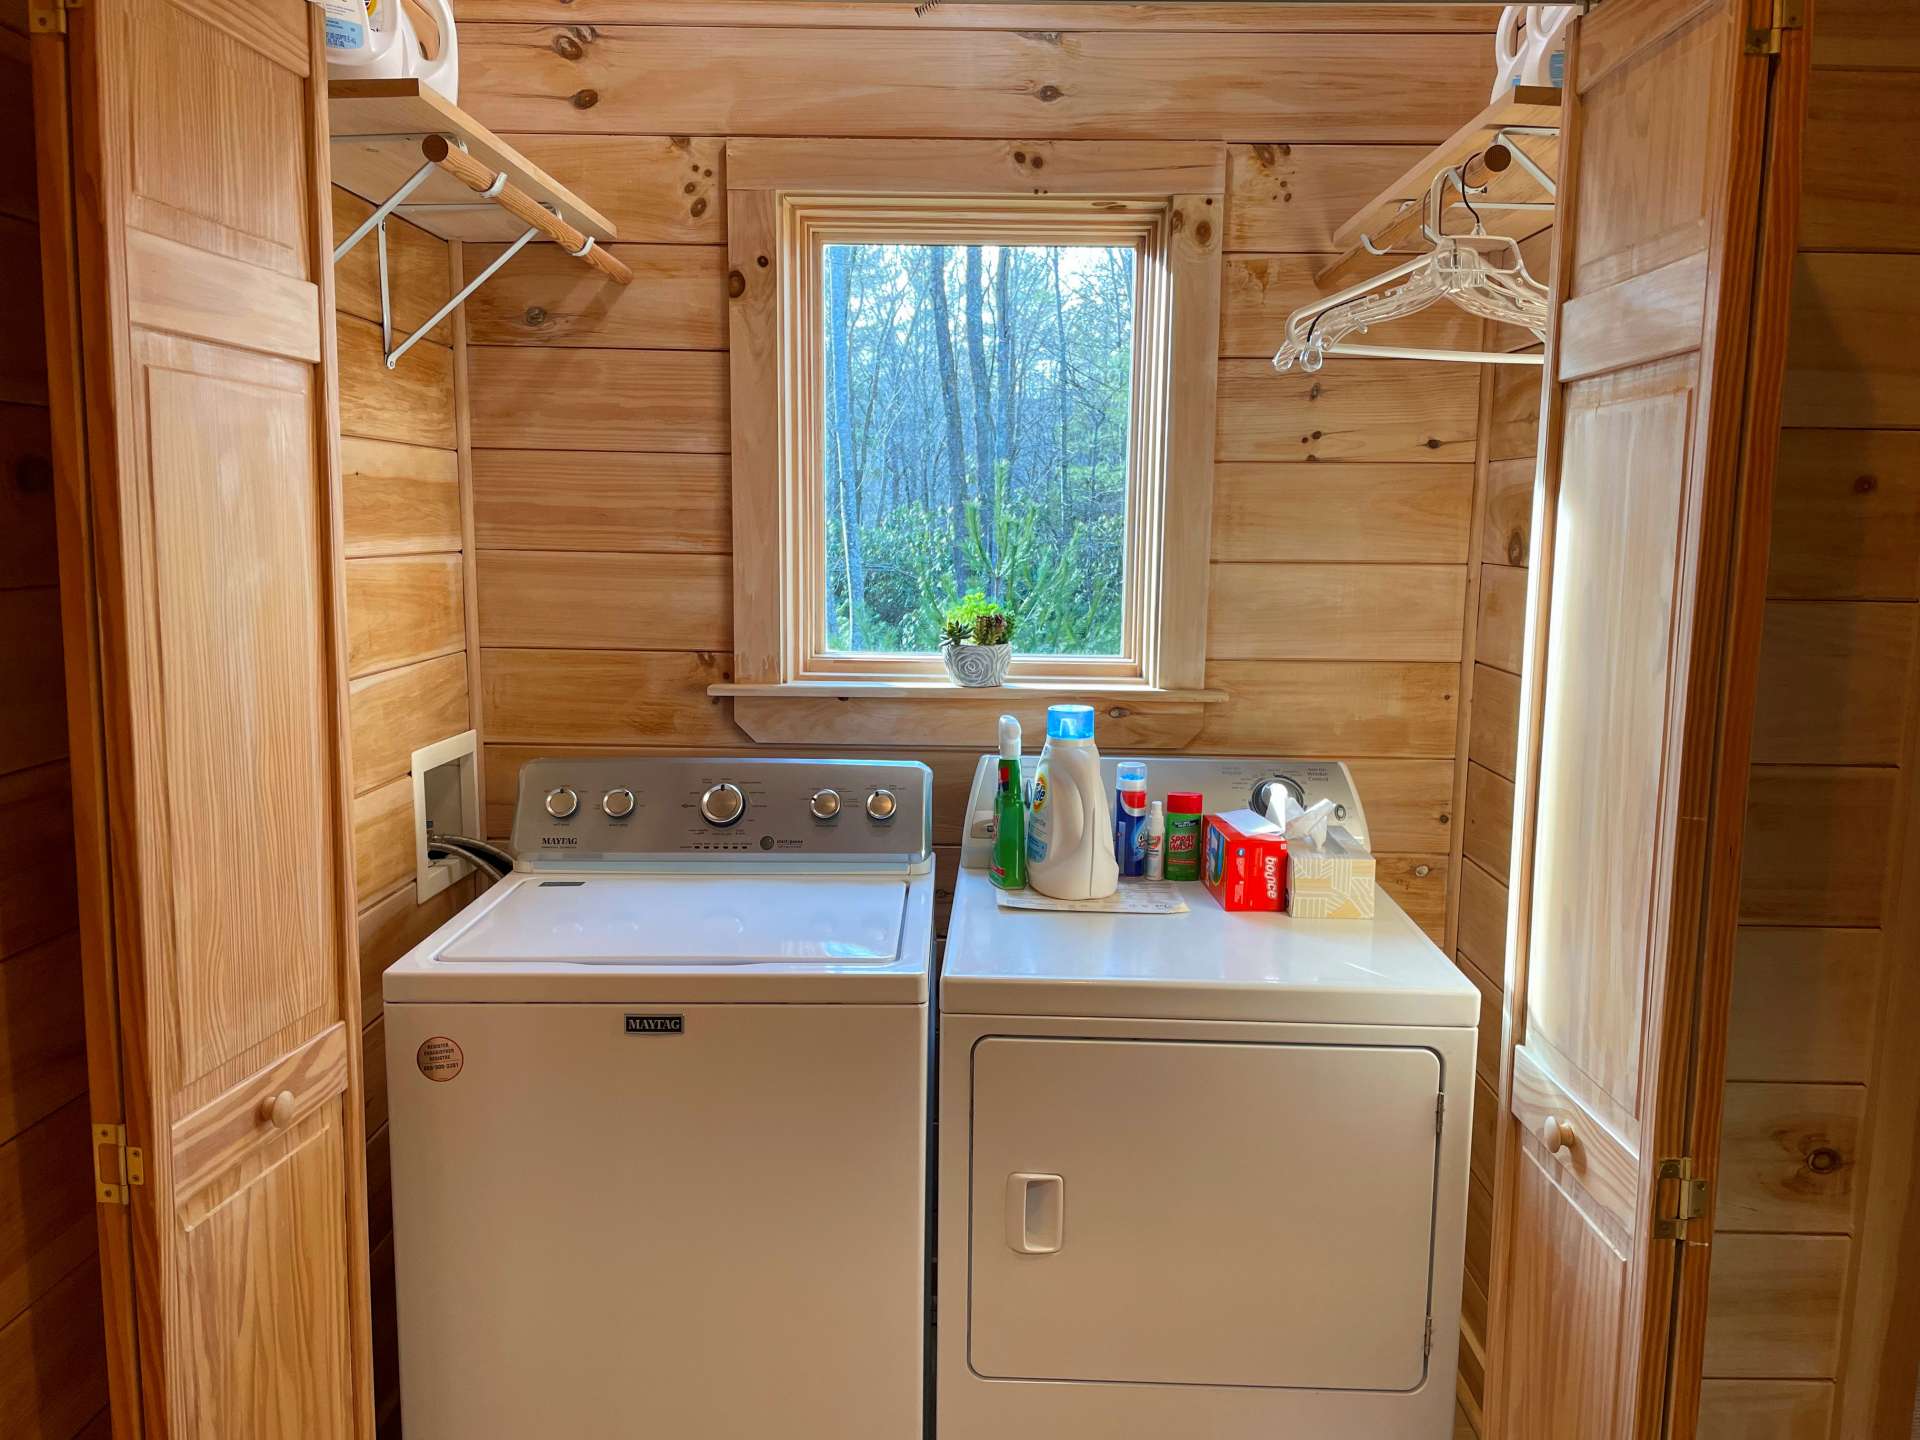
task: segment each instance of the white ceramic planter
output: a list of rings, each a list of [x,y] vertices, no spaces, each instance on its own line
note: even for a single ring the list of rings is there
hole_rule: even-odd
[[[942,643],[941,652],[946,671],[955,684],[970,688],[986,688],[999,686],[1005,682],[1012,658],[1011,644],[985,646],[968,643],[962,644]]]

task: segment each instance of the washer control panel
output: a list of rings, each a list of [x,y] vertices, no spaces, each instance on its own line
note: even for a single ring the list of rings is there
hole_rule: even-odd
[[[912,868],[931,859],[931,771],[915,761],[600,756],[529,761],[521,770],[513,836],[515,854],[531,864],[700,859],[754,863],[875,862]]]

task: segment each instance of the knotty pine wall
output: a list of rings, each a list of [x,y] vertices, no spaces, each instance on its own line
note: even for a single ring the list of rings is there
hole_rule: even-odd
[[[350,719],[354,781],[355,890],[358,902],[377,1407],[384,1434],[397,1427],[397,1335],[394,1309],[391,1186],[381,975],[389,965],[474,896],[472,876],[420,904],[416,893],[410,762],[412,751],[478,724],[469,681],[470,590],[459,323],[451,318],[387,371],[381,350],[376,250],[370,235],[336,267]],[[449,298],[456,259],[449,244],[403,221],[389,224],[390,290],[396,337],[411,333]],[[338,187],[333,192],[335,238],[344,238],[371,207]]]
[[[1477,1427],[1484,1393],[1494,1207],[1508,892],[1517,753],[1517,726],[1533,490],[1537,461],[1542,375],[1537,368],[1489,368],[1482,378],[1486,404],[1483,438],[1483,474],[1472,523],[1478,547],[1472,583],[1473,621],[1468,637],[1466,762],[1461,780],[1461,849],[1453,947],[1454,962],[1481,993],[1463,1300],[1460,1369],[1462,1404]],[[1544,233],[1524,248],[1531,270],[1544,281],[1549,274],[1551,235]],[[1502,344],[1498,327],[1489,327],[1488,344]]]
[[[1920,132],[1920,13],[1884,0],[1821,0],[1811,17],[1815,61],[1804,150],[1805,171],[1747,827],[1706,1357],[1709,1395],[1745,1397],[1725,1435],[1752,1434],[1763,1416],[1791,1437],[1908,1435],[1920,1338],[1914,1157],[1920,1098],[1920,881],[1912,829],[1920,746],[1920,379],[1912,339],[1920,314],[1920,205],[1909,174]]]
[[[92,1164],[59,584],[34,161],[32,87],[24,6],[0,4],[0,199],[0,407],[0,1434],[12,1440],[61,1440],[108,1435],[107,1390]]]
[[[731,750],[754,743],[705,687],[731,674],[724,142],[737,135],[1207,139],[1231,141],[1219,394],[1213,589],[1216,608],[1266,606],[1274,622],[1215,629],[1207,682],[1233,696],[1195,724],[1144,713],[1102,723],[1108,750],[1327,755],[1354,759],[1389,887],[1437,939],[1445,935],[1469,525],[1476,454],[1479,377],[1467,368],[1387,362],[1282,378],[1267,365],[1290,309],[1304,297],[1337,224],[1486,102],[1492,10],[943,4],[918,21],[908,5],[645,3],[641,0],[463,0],[461,103],[612,218],[637,281],[620,291],[545,246],[515,259],[468,305],[481,686],[487,718],[489,831],[506,834],[520,765],[531,756],[576,748]],[[919,736],[940,788],[936,812],[943,865],[954,865],[966,785],[991,723],[958,726],[920,705],[888,733]],[[795,740],[847,745],[843,711],[830,702],[793,720]],[[1469,322],[1446,316],[1409,325],[1409,343],[1460,343]],[[469,273],[495,252],[468,246]]]

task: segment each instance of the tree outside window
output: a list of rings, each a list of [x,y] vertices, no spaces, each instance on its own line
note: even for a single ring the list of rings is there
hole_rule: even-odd
[[[1122,654],[1138,256],[1132,245],[983,245],[830,243],[822,247],[821,503],[826,647],[831,653],[912,654],[936,649],[941,611],[972,591],[1013,611],[1022,653],[1103,657]]]

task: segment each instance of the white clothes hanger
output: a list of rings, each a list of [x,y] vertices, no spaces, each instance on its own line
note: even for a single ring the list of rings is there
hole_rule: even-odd
[[[1440,171],[1430,188],[1422,229],[1433,246],[1428,252],[1369,279],[1299,308],[1289,317],[1286,339],[1272,360],[1282,373],[1298,364],[1305,372],[1317,372],[1329,356],[1413,359],[1461,363],[1541,365],[1544,358],[1538,354],[1354,344],[1346,337],[1447,301],[1484,318],[1525,328],[1544,342],[1549,314],[1548,289],[1530,275],[1516,241],[1486,234],[1476,212],[1473,233],[1457,236],[1445,234],[1445,191],[1449,183],[1459,192],[1462,204],[1473,214],[1463,165]]]

